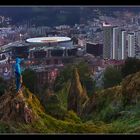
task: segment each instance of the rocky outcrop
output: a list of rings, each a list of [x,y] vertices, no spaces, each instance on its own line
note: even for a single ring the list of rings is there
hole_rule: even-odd
[[[39,110],[42,111],[44,110],[36,96],[31,93],[24,87],[23,88],[17,96],[16,93],[13,89],[13,91],[7,91],[4,95],[0,97],[0,120],[3,121],[10,121],[27,123],[31,123],[38,119],[39,118],[38,113]],[[37,108],[35,108],[36,104],[37,104],[41,105]]]
[[[87,115],[96,113],[101,114],[100,112],[108,109],[109,110],[108,115],[112,110],[112,112],[116,112],[116,115],[122,114],[121,112],[124,110],[127,105],[135,105],[139,103],[140,101],[140,72],[136,72],[138,73],[132,74],[128,76],[122,81],[121,85],[106,89],[93,94],[93,96],[89,99],[84,108],[83,111],[84,116]]]
[[[97,112],[95,113],[99,112],[109,106],[111,106],[111,108],[116,109],[120,108],[122,105],[122,97],[123,99],[122,92],[122,88],[121,86],[117,86],[115,87],[109,88],[101,91],[99,92],[94,93],[92,97],[90,98],[86,104],[84,109],[82,113],[83,113],[84,117],[85,116],[92,113]]]
[[[76,69],[75,67],[74,72],[71,83],[70,89],[68,95],[68,110],[73,110],[75,112],[79,115],[81,115],[83,109],[85,104],[88,99],[88,97],[85,89],[82,85],[80,81],[79,73],[78,72],[77,67]]]
[[[122,83],[122,92],[124,99],[124,101],[123,99],[124,104],[135,104],[140,101],[140,72],[137,72],[137,73],[130,75],[125,78]]]

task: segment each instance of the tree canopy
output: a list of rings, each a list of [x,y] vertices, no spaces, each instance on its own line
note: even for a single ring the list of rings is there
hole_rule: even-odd
[[[121,72],[118,70],[112,67],[108,67],[108,69],[107,67],[104,73],[103,80],[104,84],[104,88],[108,88],[118,85],[122,80]]]
[[[140,71],[140,60],[136,58],[127,58],[124,65],[121,70],[123,78],[130,74],[136,73],[136,72]]]
[[[95,86],[95,82],[93,80],[90,75],[90,71],[87,64],[84,62],[79,62],[81,63],[70,65],[69,65],[62,70],[57,78],[56,78],[54,86],[54,90],[57,91],[61,89],[62,89],[66,82],[69,82],[67,81],[71,80],[73,74],[74,68],[77,68],[80,76],[80,80],[82,85],[86,88],[87,92],[87,93],[91,94],[91,91],[93,94]]]
[[[36,93],[37,87],[36,89],[37,85],[36,87],[37,83],[37,77],[36,72],[30,69],[26,69],[23,73],[22,76],[23,74],[23,84],[28,88],[29,88],[30,91],[34,93],[35,91]]]

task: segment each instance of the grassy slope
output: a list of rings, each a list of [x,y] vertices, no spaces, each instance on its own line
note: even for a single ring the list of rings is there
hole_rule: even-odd
[[[25,89],[24,94],[26,101],[32,110],[38,117],[36,121],[31,124],[25,124],[18,122],[13,122],[11,121],[10,123],[4,122],[0,122],[0,132],[3,133],[98,133],[103,131],[105,132],[106,130],[107,129],[101,126],[96,126],[92,123],[93,124],[85,123],[81,123],[83,122],[79,119],[78,118],[75,113],[71,112],[73,111],[68,112],[66,117],[64,120],[60,120],[53,117],[49,115],[45,112],[45,110],[36,96],[31,93],[30,93],[28,89]]]
[[[90,114],[84,118],[84,122],[92,124],[96,124],[95,125],[100,127],[98,131],[102,133],[139,133],[140,131],[140,119],[139,121],[140,115],[140,110],[139,112],[140,104],[139,96],[140,94],[139,86],[140,84],[140,72],[137,73],[129,76],[125,78],[120,86],[118,86],[104,90],[95,93],[96,98],[94,98],[93,102],[95,102],[96,106],[95,110],[93,110],[91,114]],[[67,94],[65,94],[67,90],[66,90],[68,86],[65,86],[63,90],[58,94],[63,101],[64,105],[66,104]],[[124,107],[124,101],[127,99],[129,101]]]
[[[3,133],[7,132],[12,133],[139,133],[140,131],[140,110],[139,112],[140,105],[140,101],[138,97],[137,99],[137,95],[139,98],[139,85],[140,81],[139,78],[140,72],[128,77],[124,80],[120,86],[118,86],[111,88],[95,93],[96,97],[93,101],[96,105],[93,111],[87,117],[83,119],[78,117],[75,113],[71,111],[67,112],[66,110],[67,106],[67,99],[68,83],[66,83],[66,86],[59,92],[57,96],[61,101],[61,106],[65,109],[66,113],[65,118],[63,119],[59,119],[55,117],[55,118],[48,114],[40,103],[36,96],[32,95],[27,89],[25,89],[24,94],[26,97],[28,105],[30,106],[35,114],[37,114],[38,118],[36,121],[31,124],[25,124],[18,122],[11,122],[10,124],[6,122],[0,122],[0,132]],[[129,101],[124,107],[123,104],[124,98],[129,97],[126,95],[130,96],[128,101]],[[131,101],[130,101],[132,97],[136,99],[135,103],[131,103]],[[133,94],[133,96],[130,95]]]
[[[124,79],[121,85],[115,87],[100,91],[101,92],[96,93],[96,97],[94,101],[92,101],[96,103],[96,107],[97,109],[90,114],[90,119],[92,119],[94,123],[100,121],[104,121],[106,125],[108,122],[110,125],[109,129],[108,130],[109,133],[140,133],[140,109],[139,111],[140,105],[140,72],[137,72],[137,73],[130,75]],[[125,101],[125,105],[124,103]]]

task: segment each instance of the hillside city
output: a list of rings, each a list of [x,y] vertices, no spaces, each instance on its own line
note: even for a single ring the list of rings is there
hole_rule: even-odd
[[[9,17],[1,16],[1,20],[0,23],[5,27],[1,27],[0,32],[1,57],[3,54],[8,55],[8,54],[3,51],[10,46],[16,46],[20,45],[20,42],[25,40],[29,38],[39,37],[58,36],[70,37],[73,42],[73,46],[78,49],[76,56],[84,58],[88,62],[90,66],[94,71],[94,77],[97,81],[97,85],[102,85],[101,79],[103,75],[104,70],[108,65],[112,65],[119,68],[124,64],[124,60],[128,57],[133,57],[140,58],[140,35],[139,37],[140,31],[139,29],[140,25],[140,14],[134,14],[130,12],[126,11],[120,16],[121,12],[115,12],[116,17],[105,15],[100,15],[96,18],[92,18],[81,24],[76,24],[72,26],[68,25],[61,25],[52,27],[46,26],[39,26],[31,25],[30,21],[25,24],[18,26],[9,24],[13,20]],[[1,61],[1,67],[0,72],[2,77],[9,78],[13,75],[11,63],[13,62],[9,55],[7,60],[8,61]],[[98,13],[101,12],[97,9],[94,9],[94,12]],[[10,74],[6,74],[7,71]],[[62,63],[64,62],[59,62]]]
[[[136,12],[125,7],[121,9],[104,7],[78,7],[74,9],[57,7],[41,8],[29,8],[24,14],[23,6],[18,14],[16,7],[12,12],[6,8],[2,10],[0,6],[0,133],[8,132],[13,133],[83,133],[139,133],[139,110],[140,60],[140,13],[138,7]],[[17,83],[15,67],[17,63],[21,66],[22,83],[19,94],[16,90]],[[20,19],[23,13],[23,20]],[[26,15],[28,11],[30,15]],[[75,11],[75,18],[73,14]],[[5,9],[7,12],[3,12]]]

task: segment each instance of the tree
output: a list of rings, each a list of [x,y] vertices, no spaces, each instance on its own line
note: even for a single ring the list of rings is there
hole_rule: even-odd
[[[59,75],[56,79],[54,85],[54,91],[56,92],[63,88],[64,84],[70,80],[72,76],[72,71],[73,67],[71,65],[67,65],[69,66],[65,67],[62,71],[61,70]]]
[[[136,73],[136,72],[140,71],[140,60],[136,58],[127,58],[124,65],[121,70],[121,71],[123,78],[130,74]]]
[[[23,84],[28,88],[29,88],[30,91],[34,93],[35,92],[37,92],[37,76],[36,72],[30,69],[26,69],[23,73],[22,76],[23,74]]]
[[[103,80],[104,84],[104,88],[107,88],[115,86],[119,84],[122,80],[121,72],[118,70],[112,67],[108,67],[108,69],[107,67],[104,73]]]
[[[79,62],[81,63],[70,65],[69,65],[62,70],[59,75],[56,79],[54,85],[54,91],[56,92],[63,88],[64,85],[65,87],[65,83],[67,83],[70,79],[71,81],[73,75],[73,71],[76,67],[77,68],[80,76],[80,80],[83,87],[85,87],[87,92],[89,96],[93,94],[94,92],[95,87],[95,83],[91,77],[90,75],[90,71],[88,67],[87,63],[83,62]]]

